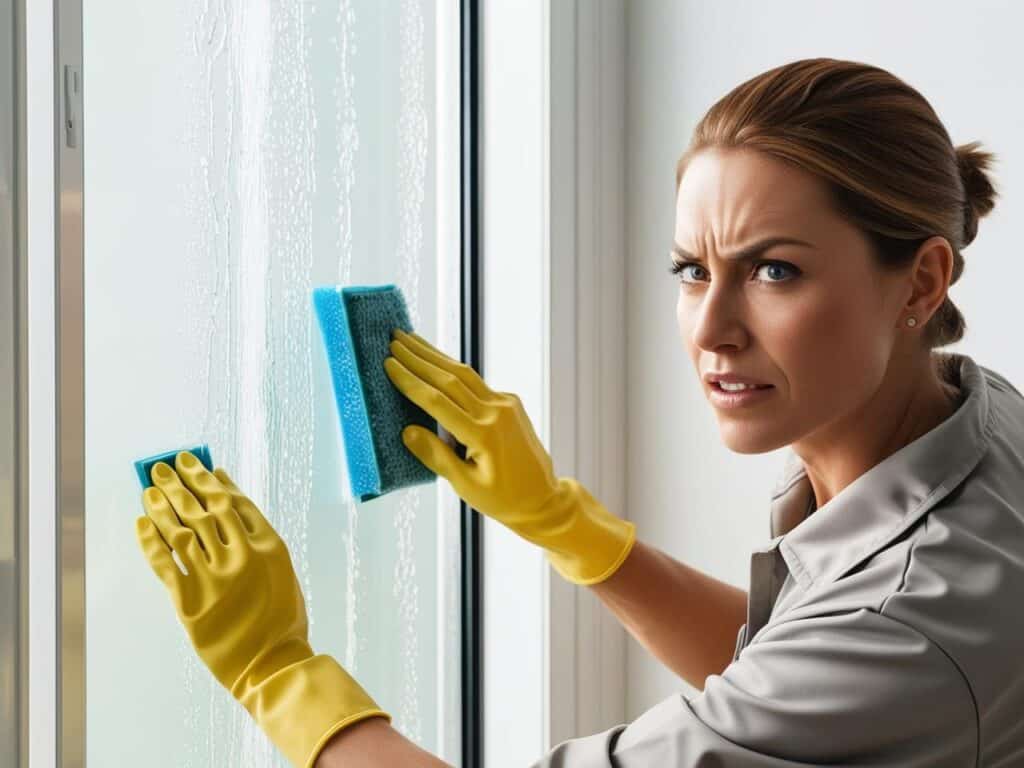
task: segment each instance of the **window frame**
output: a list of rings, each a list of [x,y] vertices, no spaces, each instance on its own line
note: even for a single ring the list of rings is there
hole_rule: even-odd
[[[82,86],[82,0],[57,0],[52,4],[41,3],[28,10],[31,82],[52,82],[49,102],[37,87],[29,113],[33,135],[52,137],[52,147],[38,144],[31,162],[37,190],[31,201],[33,244],[26,281],[33,305],[33,344],[23,333],[28,367],[33,371],[32,389],[25,388],[27,434],[34,436],[31,453],[22,445],[23,477],[31,479],[33,544],[31,555],[21,563],[32,572],[32,667],[27,676],[33,682],[33,699],[22,722],[33,748],[33,765],[85,765],[86,753],[84,365],[84,149],[87,128],[81,121],[85,89],[65,95],[65,77],[79,73]],[[476,163],[477,0],[436,4],[438,35],[452,47],[437,53],[439,101],[435,117],[452,128],[451,105],[458,105],[459,146],[439,147],[439,165],[445,157],[454,171],[437,175],[438,211],[459,209],[459,231],[439,226],[437,246],[445,261],[441,271],[458,268],[457,279],[439,287],[458,309],[450,318],[438,310],[439,332],[443,344],[454,335],[464,359],[479,365],[481,316],[475,195],[465,193],[477,181]],[[457,519],[461,544],[460,571],[454,576],[439,565],[439,584],[452,588],[463,618],[460,661],[438,659],[439,673],[461,677],[461,701],[456,709],[444,696],[437,701],[440,712],[461,711],[460,744],[439,741],[444,757],[454,760],[459,749],[464,765],[476,765],[482,728],[479,715],[481,640],[478,626],[481,607],[480,518],[439,482],[440,548],[453,533],[446,520]],[[74,122],[75,146],[67,146],[68,109]],[[455,238],[462,247],[449,248]]]

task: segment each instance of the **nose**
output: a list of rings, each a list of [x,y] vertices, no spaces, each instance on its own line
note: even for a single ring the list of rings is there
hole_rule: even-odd
[[[725,347],[742,348],[747,342],[748,335],[743,318],[743,309],[739,300],[727,291],[711,287],[697,303],[684,304],[684,299],[680,298],[680,312],[689,314],[691,340],[694,345],[705,351],[718,351]]]

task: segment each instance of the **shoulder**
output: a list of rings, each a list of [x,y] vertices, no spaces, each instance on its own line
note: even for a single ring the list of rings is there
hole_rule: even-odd
[[[1016,690],[1024,674],[1024,658],[1020,653],[1020,635],[1024,625],[1024,484],[1024,436],[1015,448],[1016,454],[1005,450],[995,434],[989,450],[971,474],[928,514],[905,545],[905,566],[898,584],[878,605],[879,613],[917,629],[943,648],[961,669],[984,712],[1011,689]],[[1024,707],[1024,693],[1018,693],[1018,705]]]
[[[703,694],[692,702],[696,715],[715,724],[723,735],[743,738],[765,749],[778,746],[779,725],[784,722],[791,757],[812,761],[849,759],[854,755],[881,752],[915,740],[945,744],[947,749],[976,751],[976,709],[970,688],[956,664],[942,648],[919,629],[892,617],[865,608],[852,611],[804,617],[771,625],[719,675],[708,676]],[[953,745],[944,730],[954,725],[958,734]],[[968,739],[962,739],[964,725],[971,726]]]

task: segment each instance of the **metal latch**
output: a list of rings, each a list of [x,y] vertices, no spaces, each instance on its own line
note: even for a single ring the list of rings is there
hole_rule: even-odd
[[[66,146],[70,148],[77,148],[80,121],[81,91],[81,80],[79,68],[68,65],[64,66],[64,125],[66,136]]]

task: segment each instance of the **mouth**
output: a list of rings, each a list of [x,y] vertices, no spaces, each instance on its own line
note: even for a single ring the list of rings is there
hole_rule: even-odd
[[[728,408],[751,405],[761,402],[770,396],[775,389],[773,385],[765,385],[753,387],[749,386],[740,390],[728,390],[722,387],[718,381],[711,383],[709,387],[711,401],[716,406]]]
[[[771,388],[773,385],[747,385],[741,389],[736,389],[732,388],[728,389],[724,386],[721,381],[714,381],[710,383],[712,387],[720,391],[727,392],[736,392],[749,391],[755,389],[764,389]]]

